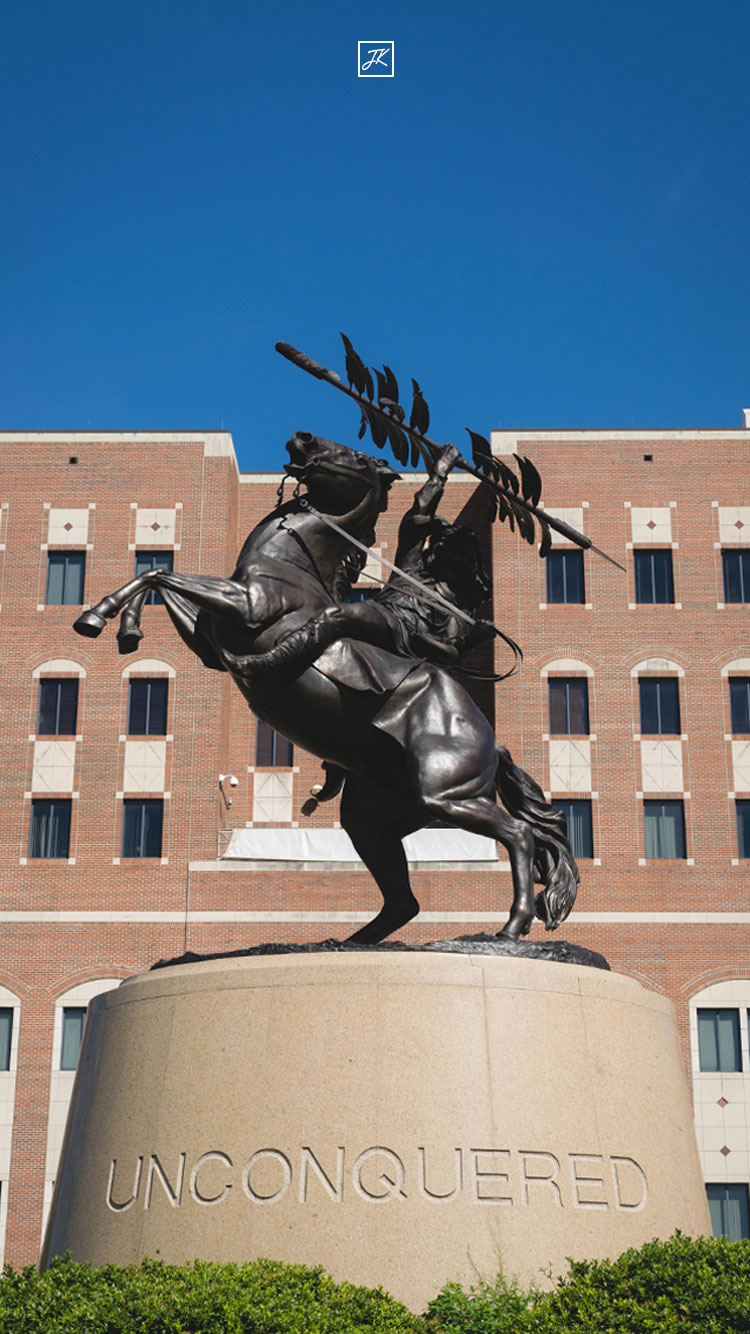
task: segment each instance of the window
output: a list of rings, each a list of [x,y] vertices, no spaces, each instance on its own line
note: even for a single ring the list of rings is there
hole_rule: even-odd
[[[13,1024],[13,1007],[1,1007],[0,1012],[0,1072],[10,1071],[11,1044]]]
[[[256,734],[256,765],[272,767],[292,767],[293,761],[293,745],[289,740],[259,719],[257,723]]]
[[[697,1010],[699,1050],[699,1068],[701,1072],[741,1072],[740,1028],[739,1011],[735,1008],[701,1008]]]
[[[62,1035],[60,1065],[60,1069],[64,1071],[72,1071],[76,1069],[85,1023],[87,1011],[87,1007],[64,1007],[62,1013]]]
[[[548,604],[581,604],[585,602],[583,553],[579,550],[564,550],[550,553],[546,558],[546,600]]]
[[[48,735],[55,736],[60,735],[71,736],[75,734],[76,729],[79,681],[74,678],[47,678],[40,680],[39,689],[37,727],[37,736]]]
[[[644,801],[645,853],[646,859],[684,859],[686,855],[685,841],[684,808],[681,799]]]
[[[85,552],[52,552],[48,554],[46,592],[45,601],[47,605],[80,605],[83,601],[85,570]]]
[[[137,551],[135,561],[135,573],[136,577],[150,570],[157,569],[172,571],[173,567],[173,551]],[[162,599],[156,589],[151,589],[143,605],[162,605]]]
[[[33,858],[46,859],[67,858],[69,854],[71,811],[71,799],[62,799],[32,800],[28,847],[28,857]]]
[[[729,680],[731,728],[732,734],[750,734],[750,677],[736,677]]]
[[[127,735],[166,735],[167,726],[168,678],[132,677],[129,682]]]
[[[745,603],[750,602],[750,549],[722,550],[722,561],[725,603]]]
[[[635,602],[641,604],[674,603],[674,591],[672,557],[672,549],[644,549],[634,551],[635,585]]]
[[[706,1189],[712,1229],[714,1236],[724,1236],[731,1241],[739,1241],[750,1237],[750,1211],[748,1207],[748,1186],[744,1184],[707,1184]]]
[[[736,801],[736,814],[738,855],[739,859],[750,859],[750,800],[742,799]]]
[[[560,735],[589,735],[588,695],[588,682],[586,678],[549,678],[549,729],[551,734]]]
[[[562,812],[566,820],[568,838],[575,858],[593,858],[593,844],[591,803],[589,799],[555,800],[551,801],[553,808]]]
[[[641,677],[639,681],[640,725],[641,734],[654,735],[664,734],[679,735],[681,731],[679,699],[679,686],[678,679],[674,677]]]
[[[346,600],[350,604],[365,602],[375,598],[380,591],[380,588],[360,587],[354,587],[351,591]]]
[[[126,799],[123,803],[122,845],[121,854],[123,858],[160,858],[162,849],[163,799]]]

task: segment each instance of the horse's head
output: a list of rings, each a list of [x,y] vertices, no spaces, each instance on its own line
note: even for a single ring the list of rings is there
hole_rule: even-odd
[[[322,511],[333,514],[342,514],[350,511],[371,495],[376,512],[382,512],[387,506],[388,491],[399,476],[384,459],[371,457],[341,444],[302,431],[294,433],[286,446],[291,461],[285,465],[285,472],[305,483],[311,503]]]

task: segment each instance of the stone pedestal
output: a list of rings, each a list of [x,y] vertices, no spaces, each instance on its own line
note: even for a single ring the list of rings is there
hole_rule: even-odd
[[[711,1231],[671,1002],[625,977],[590,968],[513,958],[377,953],[236,958],[172,967],[130,979],[92,1003],[45,1246],[44,1260],[70,1249],[77,1260],[128,1263],[153,1255],[172,1263],[199,1258],[241,1261],[261,1256],[326,1266],[337,1278],[384,1287],[418,1311],[451,1278],[469,1283],[498,1271],[540,1281],[540,1266],[563,1272],[566,1258],[611,1256],[654,1237]]]

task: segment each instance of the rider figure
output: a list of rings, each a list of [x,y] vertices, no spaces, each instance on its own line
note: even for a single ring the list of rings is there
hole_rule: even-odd
[[[245,659],[249,675],[283,666],[301,671],[315,661],[333,641],[346,638],[366,641],[402,656],[426,659],[441,666],[455,663],[470,648],[495,633],[491,622],[471,619],[471,613],[489,597],[490,588],[477,539],[470,529],[449,523],[435,515],[447,477],[460,454],[452,444],[442,449],[425,484],[421,487],[400,523],[395,564],[425,587],[426,597],[394,570],[384,587],[367,602],[336,604],[291,633],[273,651]],[[428,598],[430,591],[470,616],[469,620]]]

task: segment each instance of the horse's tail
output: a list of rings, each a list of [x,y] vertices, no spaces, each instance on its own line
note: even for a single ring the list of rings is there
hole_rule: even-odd
[[[527,824],[533,832],[535,847],[533,867],[535,881],[545,886],[536,899],[536,913],[548,930],[554,930],[568,917],[575,901],[580,880],[578,869],[568,838],[565,816],[546,802],[543,791],[530,775],[516,765],[507,749],[497,747],[498,762],[495,781],[499,797],[509,814]]]

